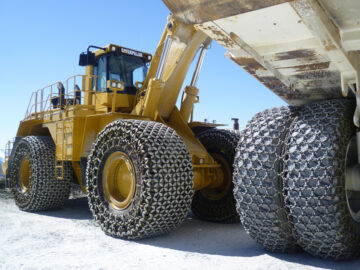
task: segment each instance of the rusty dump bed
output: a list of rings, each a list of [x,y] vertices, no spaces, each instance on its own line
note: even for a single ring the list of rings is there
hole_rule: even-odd
[[[340,97],[347,94],[350,89],[354,90],[359,86],[360,62],[360,0],[203,0],[162,0],[177,19],[186,24],[194,24],[200,29],[227,49],[226,56],[243,68],[288,103],[294,105],[305,104],[314,100]]]

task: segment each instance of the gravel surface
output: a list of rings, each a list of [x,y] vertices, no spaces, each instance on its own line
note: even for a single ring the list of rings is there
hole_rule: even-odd
[[[60,210],[37,213],[28,213],[19,211],[10,195],[0,190],[0,269],[202,269],[302,269],[360,269],[360,260],[341,262],[326,261],[312,257],[306,253],[286,254],[269,253],[265,251],[250,238],[240,224],[217,224],[200,221],[191,214],[179,229],[165,236],[139,241],[126,241],[106,236],[93,221],[86,198],[68,200],[64,208]]]

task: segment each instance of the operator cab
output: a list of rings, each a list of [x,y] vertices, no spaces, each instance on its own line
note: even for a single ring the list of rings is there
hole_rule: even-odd
[[[91,103],[99,110],[107,110],[112,109],[114,112],[113,106],[116,106],[115,111],[128,111],[132,107],[136,92],[145,79],[149,64],[152,58],[150,54],[141,52],[115,45],[111,44],[103,48],[95,46],[89,46],[86,53],[80,54],[79,66],[86,66],[86,74],[88,78],[89,87],[94,93]],[[99,49],[93,52],[89,48],[96,48]],[[116,98],[115,105],[113,105],[112,98]]]

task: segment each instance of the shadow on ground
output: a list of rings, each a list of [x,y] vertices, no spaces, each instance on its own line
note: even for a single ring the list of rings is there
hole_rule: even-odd
[[[138,243],[173,249],[189,252],[194,252],[209,255],[229,256],[238,257],[254,257],[263,255],[276,258],[282,261],[327,269],[360,269],[360,259],[340,262],[320,259],[301,251],[294,253],[285,254],[268,252],[250,238],[240,224],[220,224],[205,222],[199,220],[191,214],[180,228],[171,234],[151,239],[140,241]]]
[[[147,245],[175,250],[208,255],[226,256],[239,258],[244,257],[244,258],[262,256],[266,256],[286,262],[327,269],[360,269],[360,259],[356,260],[340,262],[319,259],[311,256],[304,252],[289,254],[283,254],[267,252],[261,246],[257,244],[248,236],[243,228],[240,224],[221,224],[205,222],[197,219],[191,212],[188,217],[182,225],[175,231],[167,235],[138,241],[136,243],[142,245]],[[92,215],[89,209],[86,197],[67,201],[63,209],[38,213],[38,214],[61,219],[92,220]],[[109,237],[104,234],[104,242]]]
[[[83,198],[79,198],[67,200],[63,208],[62,209],[47,211],[42,211],[37,214],[44,215],[59,218],[69,219],[86,220],[90,220],[93,218],[89,208],[87,198],[85,197],[81,197]]]
[[[257,256],[264,254],[264,250],[249,238],[240,224],[222,224],[206,222],[199,220],[191,213],[182,225],[175,231],[167,235],[140,241],[138,243],[179,250],[189,252],[194,252],[211,255],[230,256],[237,256],[250,257]]]

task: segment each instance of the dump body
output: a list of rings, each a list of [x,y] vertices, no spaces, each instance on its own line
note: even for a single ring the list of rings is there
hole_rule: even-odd
[[[213,39],[227,49],[226,56],[253,76],[289,104],[294,105],[302,105],[317,100],[336,98],[347,95],[349,87],[355,89],[354,85],[358,85],[359,78],[360,40],[360,2],[356,0],[297,0],[293,1],[283,0],[218,0],[214,1],[204,0],[163,0],[176,18],[184,23],[195,25]]]

